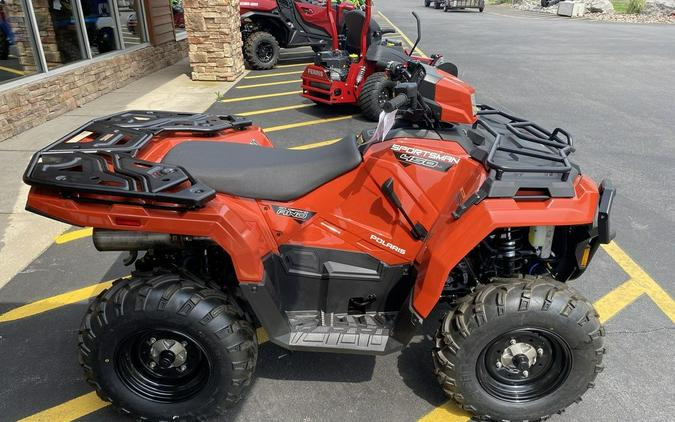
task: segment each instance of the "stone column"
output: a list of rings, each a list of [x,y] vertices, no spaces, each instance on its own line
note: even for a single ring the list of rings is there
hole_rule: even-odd
[[[192,70],[192,79],[206,81],[233,81],[244,72],[244,63],[242,51],[242,39],[240,29],[239,6],[239,0],[184,0],[184,12],[186,29],[188,37],[189,58]]]

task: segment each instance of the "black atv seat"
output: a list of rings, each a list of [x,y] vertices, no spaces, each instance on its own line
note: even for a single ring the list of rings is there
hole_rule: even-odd
[[[163,162],[184,167],[192,176],[219,192],[244,197],[285,202],[299,198],[331,180],[353,169],[361,163],[362,157],[357,147],[355,135],[351,135],[328,146],[302,150],[293,150],[277,148],[268,148],[252,145],[222,142],[191,141],[177,145],[164,157]]]

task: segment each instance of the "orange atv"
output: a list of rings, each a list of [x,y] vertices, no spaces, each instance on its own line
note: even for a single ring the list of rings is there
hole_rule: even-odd
[[[473,102],[474,89],[453,76],[427,64],[411,62],[391,70],[405,73],[384,108],[399,117],[391,131],[386,129],[386,114],[377,130],[349,136],[329,146],[301,151],[274,148],[262,130],[240,117],[142,111],[125,112],[91,122],[35,154],[25,174],[25,182],[32,185],[26,209],[73,225],[94,227],[93,242],[100,251],[128,251],[127,265],[135,261],[133,277],[119,280],[92,302],[80,328],[80,358],[88,382],[121,412],[146,420],[201,419],[220,413],[241,398],[254,373],[258,351],[256,329],[262,326],[273,343],[290,350],[383,355],[401,350],[441,301],[451,305],[438,329],[433,349],[434,373],[444,391],[464,408],[480,417],[501,420],[535,420],[560,411],[579,399],[601,370],[604,332],[593,306],[566,283],[583,274],[600,245],[612,239],[609,216],[615,189],[606,181],[598,186],[569,160],[573,139],[563,130],[548,131],[528,121]]]

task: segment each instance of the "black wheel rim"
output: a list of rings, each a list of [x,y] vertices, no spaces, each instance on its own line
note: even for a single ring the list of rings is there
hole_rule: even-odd
[[[389,101],[392,97],[392,94],[390,90],[386,88],[384,88],[379,92],[378,97],[378,102],[381,108],[383,106],[385,102]]]
[[[558,335],[547,330],[535,328],[528,328],[511,331],[502,335],[495,339],[484,348],[477,363],[477,377],[479,382],[488,393],[499,399],[512,402],[527,402],[536,400],[552,393],[560,387],[566,380],[572,368],[572,355],[569,345]],[[516,345],[530,345],[536,352],[536,357],[534,362],[523,359],[523,355],[514,356],[513,361],[524,364],[519,368],[511,368],[501,364],[503,356],[511,356],[508,352],[514,341]]]
[[[211,364],[208,356],[201,344],[187,335],[177,331],[159,329],[161,330],[143,330],[133,334],[120,343],[114,358],[114,368],[121,381],[132,391],[139,396],[148,400],[161,403],[174,403],[190,399],[204,389],[210,376],[211,370]],[[157,363],[151,355],[153,340],[158,341],[166,340],[179,342],[186,351],[188,358],[178,367],[169,367]]]
[[[261,62],[268,63],[272,61],[274,57],[274,46],[270,43],[264,41],[259,43],[256,49],[256,54],[258,58]]]

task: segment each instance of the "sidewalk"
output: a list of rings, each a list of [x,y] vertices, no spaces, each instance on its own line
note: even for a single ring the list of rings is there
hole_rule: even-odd
[[[0,183],[0,263],[0,288],[44,251],[53,241],[54,237],[67,229],[67,225],[26,212],[24,206],[29,188],[22,181],[22,176],[30,158],[34,152],[94,118],[125,110],[142,109],[194,112],[205,112],[216,99],[216,92],[224,93],[237,82],[194,82],[189,77],[189,63],[184,60],[103,96],[79,108],[21,134],[0,142]]]

